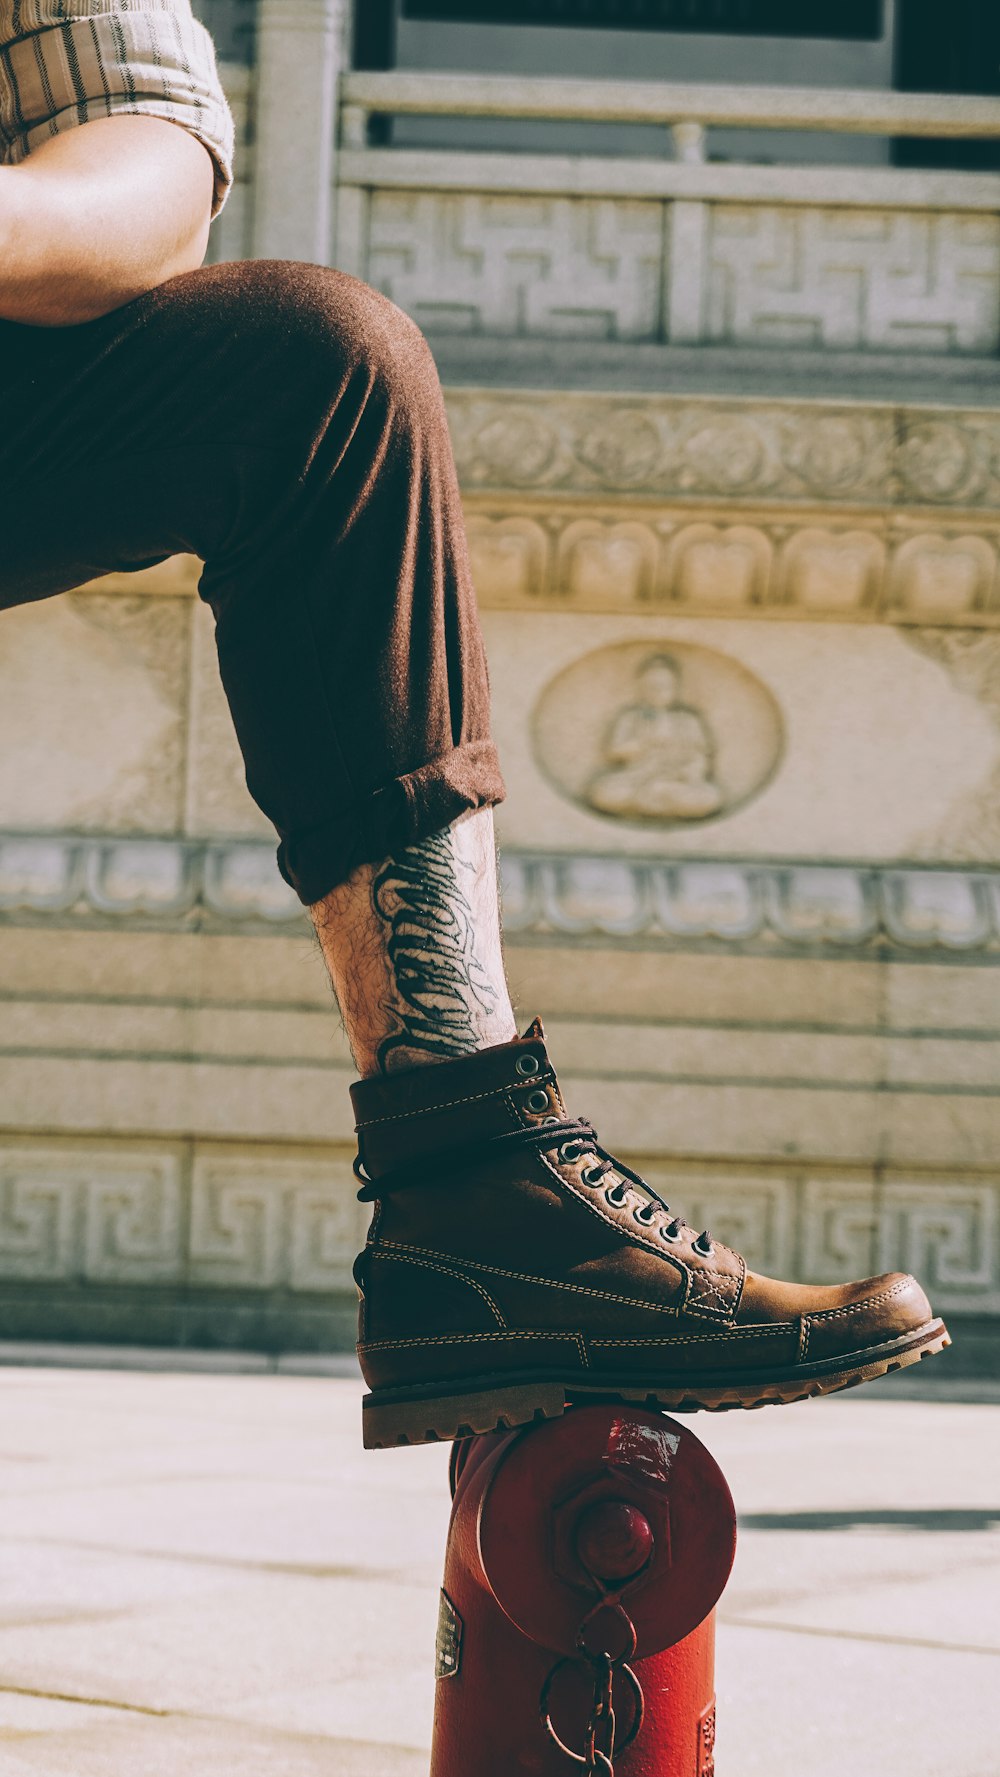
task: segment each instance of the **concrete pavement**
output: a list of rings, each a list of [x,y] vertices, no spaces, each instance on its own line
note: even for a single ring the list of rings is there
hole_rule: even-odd
[[[17,1367],[0,1371],[0,1777],[425,1777],[432,1711],[432,1647],[448,1503],[444,1449],[365,1455],[358,1444],[359,1385],[355,1377],[119,1371]],[[996,1777],[1000,1663],[1000,1403],[927,1401],[891,1384],[823,1402],[749,1415],[699,1416],[696,1429],[724,1466],[744,1518],[737,1567],[720,1611],[718,1777]]]

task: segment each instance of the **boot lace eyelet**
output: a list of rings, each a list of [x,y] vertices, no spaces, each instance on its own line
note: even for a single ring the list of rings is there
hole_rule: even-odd
[[[526,1107],[533,1115],[549,1109],[549,1097],[547,1091],[539,1089],[532,1092],[526,1097]]]
[[[669,1243],[676,1244],[681,1238],[679,1233],[672,1232],[669,1226],[661,1226],[659,1232],[660,1238]]]
[[[710,1238],[700,1235],[692,1242],[692,1250],[700,1255],[707,1258],[713,1256],[714,1252],[714,1246]]]
[[[604,1175],[603,1170],[600,1166],[595,1165],[587,1168],[581,1173],[582,1182],[589,1186],[595,1186],[599,1184]]]
[[[639,1224],[645,1226],[650,1226],[655,1219],[656,1214],[656,1210],[655,1206],[651,1205],[646,1208],[639,1206],[634,1209],[633,1214],[633,1219]]]
[[[604,1193],[606,1201],[614,1207],[623,1207],[626,1202],[626,1193],[624,1189],[621,1185],[616,1183],[608,1187]]]
[[[583,1144],[577,1141],[570,1141],[562,1145],[558,1151],[558,1157],[561,1162],[571,1164],[579,1160],[584,1151]]]
[[[535,1054],[527,1053],[519,1056],[516,1061],[515,1066],[516,1072],[523,1077],[532,1076],[538,1073],[540,1064]]]

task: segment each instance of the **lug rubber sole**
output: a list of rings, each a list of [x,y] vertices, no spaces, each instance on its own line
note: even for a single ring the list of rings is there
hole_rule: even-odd
[[[798,1367],[782,1375],[727,1377],[716,1374],[668,1378],[654,1384],[637,1384],[633,1378],[611,1376],[590,1381],[571,1380],[549,1373],[469,1378],[460,1391],[443,1391],[436,1385],[372,1391],[363,1401],[363,1442],[366,1449],[396,1448],[506,1430],[541,1420],[557,1418],[571,1405],[602,1400],[636,1404],[655,1411],[721,1411],[787,1404],[854,1387],[916,1363],[946,1348],[951,1342],[943,1321],[937,1318],[906,1336],[866,1350]]]

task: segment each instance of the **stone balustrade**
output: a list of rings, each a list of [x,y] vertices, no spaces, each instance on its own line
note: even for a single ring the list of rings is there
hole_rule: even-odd
[[[1000,100],[994,97],[806,87],[647,82],[609,79],[580,79],[395,71],[387,73],[349,73],[342,81],[342,100],[351,121],[347,132],[355,143],[360,138],[355,114],[497,117],[684,125],[743,127],[931,137],[1000,137]]]
[[[1000,174],[864,166],[769,164],[711,158],[712,129],[737,127],[769,132],[1000,140],[1000,100],[930,94],[413,73],[343,74],[336,99],[337,9],[304,0],[298,27],[314,31],[318,88],[289,152],[277,155],[272,137],[288,121],[284,98],[290,77],[274,46],[288,42],[288,13],[262,8],[261,71],[225,67],[243,148],[237,188],[215,234],[214,257],[289,254],[329,261],[379,286],[434,335],[766,347],[995,357],[1000,339]],[[663,154],[570,154],[368,144],[371,117],[663,125]]]
[[[717,125],[848,134],[999,138],[1000,100],[889,93],[393,73],[348,75],[343,81],[334,262],[382,288],[431,332],[645,342],[652,341],[994,354],[1000,330],[1000,175],[832,165],[771,165],[712,161],[710,130]],[[663,156],[497,152],[484,149],[368,146],[372,116],[663,124]]]

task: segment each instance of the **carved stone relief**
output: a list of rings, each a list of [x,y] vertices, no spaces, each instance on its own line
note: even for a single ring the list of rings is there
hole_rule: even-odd
[[[670,497],[722,495],[739,499],[764,495],[794,499],[839,497],[862,503],[879,502],[888,496],[895,436],[892,410],[854,406],[849,413],[816,403],[796,408],[790,404],[683,398],[504,391],[503,395],[453,388],[447,392],[448,413],[462,484],[468,490],[527,486],[566,491],[647,493]]]
[[[873,348],[929,351],[996,350],[998,323],[997,294],[1000,281],[1000,225],[995,217],[911,211],[744,205],[711,205],[707,334],[711,339],[826,348]]]
[[[738,807],[760,791],[776,769],[782,749],[782,724],[777,706],[767,689],[734,658],[685,642],[662,648],[643,640],[606,647],[575,661],[547,685],[536,707],[533,722],[534,751],[540,767],[564,794],[593,812],[618,821],[666,827],[704,821]]]
[[[980,786],[960,797],[946,817],[918,841],[913,854],[918,857],[948,856],[956,861],[1000,863],[1000,764],[986,769]],[[1000,636],[965,630],[924,629],[907,632],[907,638],[913,647],[941,664],[959,689],[966,692],[989,712],[1000,731]]]
[[[851,404],[850,409],[822,401],[800,403],[681,397],[480,390],[454,387],[447,392],[448,411],[462,484],[467,492],[527,488],[569,492],[645,494],[667,499],[724,496],[727,502],[766,498],[889,508],[956,505],[994,512],[1000,503],[1000,414],[990,408],[940,410]]]
[[[63,1292],[68,1284],[138,1289],[182,1284],[193,1303],[203,1293],[216,1303],[222,1290],[317,1294],[351,1291],[351,1264],[366,1230],[347,1156],[339,1152],[301,1157],[295,1151],[263,1158],[251,1149],[196,1157],[196,1181],[190,1197],[176,1151],[150,1142],[137,1149],[110,1140],[85,1146],[32,1140],[0,1147],[0,1278]],[[891,1173],[876,1180],[869,1170],[803,1175],[797,1167],[748,1168],[721,1161],[703,1170],[655,1154],[638,1162],[645,1176],[694,1223],[735,1246],[760,1270],[819,1283],[894,1269],[913,1270],[925,1280],[938,1307],[1000,1314],[1000,1185],[994,1175]]]
[[[65,1149],[40,1147],[0,1150],[0,1276],[21,1280],[82,1278],[88,1281],[168,1282],[178,1280],[182,1272],[181,1244],[182,1230],[180,1164],[174,1153],[112,1149],[105,1153],[75,1154]]]
[[[510,609],[544,603],[590,610],[646,609],[659,603],[685,611],[773,615],[793,608],[806,617],[993,625],[1000,621],[1000,527],[994,519],[974,533],[966,527],[920,528],[892,517],[820,522],[791,513],[735,522],[723,510],[667,507],[654,514],[623,505],[579,516],[578,507],[555,502],[544,512],[511,510],[509,503],[471,501],[466,514],[477,593],[483,605]]]
[[[286,1289],[296,1293],[351,1289],[351,1264],[365,1233],[366,1214],[357,1203],[349,1160],[338,1155],[304,1159],[280,1153],[264,1159],[254,1153],[196,1154],[190,1187],[177,1152],[148,1146],[135,1151],[115,1143],[74,1151],[72,1147],[30,1143],[0,1148],[0,1277],[24,1282],[187,1283],[197,1288]]]
[[[382,192],[372,195],[366,278],[427,327],[440,331],[611,339],[653,339],[661,332],[662,207],[654,202],[630,200],[583,200],[557,196]]]
[[[546,935],[552,940],[619,936],[651,944],[715,941],[795,951],[823,945],[835,953],[861,950],[871,945],[907,952],[1000,953],[1000,879],[985,871],[888,868],[692,859],[684,861],[527,852],[505,847],[502,858],[505,931],[510,939]],[[302,906],[277,873],[273,846],[256,843],[204,844],[137,840],[104,841],[0,835],[0,919],[26,924],[58,916],[59,927],[109,918],[170,929],[186,926],[192,912],[223,930],[306,929]]]
[[[989,352],[996,349],[1000,282],[1000,224],[993,215],[804,204],[742,203],[707,203],[701,338],[778,346]],[[422,323],[440,331],[657,340],[667,336],[660,293],[667,279],[671,205],[652,199],[522,193],[375,189],[371,196],[356,269]]]

